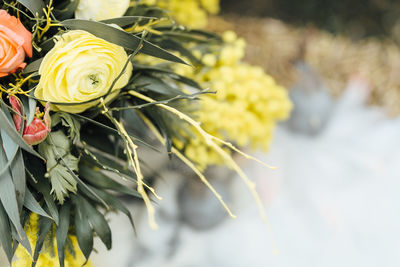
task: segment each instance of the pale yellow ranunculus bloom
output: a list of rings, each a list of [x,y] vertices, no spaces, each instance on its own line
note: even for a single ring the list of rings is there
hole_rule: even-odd
[[[54,103],[79,103],[96,99],[107,94],[112,86],[113,82],[122,71],[128,59],[128,55],[122,47],[99,38],[85,31],[77,30],[73,30],[65,33],[57,37],[56,44],[44,58],[39,69],[39,73],[41,76],[38,86],[35,92],[35,97],[41,100]],[[98,100],[87,103],[78,105],[52,105],[52,110],[56,111],[58,110],[73,113],[79,113],[84,111],[89,108],[99,104]],[[112,93],[106,97],[106,102],[116,95],[120,89],[127,85],[132,73],[132,66],[130,62],[127,67],[112,89]]]
[[[130,3],[130,0],[79,0],[78,6],[75,11],[75,17],[78,19],[94,20],[97,21],[115,18],[123,16],[129,7]]]

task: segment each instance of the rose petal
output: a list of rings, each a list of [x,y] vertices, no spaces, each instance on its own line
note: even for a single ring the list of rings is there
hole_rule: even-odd
[[[28,31],[20,21],[20,20],[15,17],[10,15],[4,10],[0,10],[0,30],[7,35],[11,39],[19,45],[22,46],[28,56],[28,57],[32,57],[32,33]]]

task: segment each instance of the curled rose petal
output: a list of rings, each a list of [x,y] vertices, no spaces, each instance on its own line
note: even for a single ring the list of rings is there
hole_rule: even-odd
[[[23,133],[23,138],[27,144],[32,145],[36,145],[40,143],[45,140],[48,134],[51,130],[51,121],[49,113],[50,109],[49,104],[46,104],[44,118],[42,120],[37,117],[34,118],[31,123],[27,127],[25,121],[25,127]],[[22,121],[21,108],[21,104],[17,97],[11,96],[9,100],[12,107],[16,114],[13,115],[13,120],[18,133],[21,129]],[[36,113],[40,113],[39,112],[38,108]]]
[[[17,131],[20,132],[21,128],[22,120],[21,109],[21,105],[17,97],[11,95],[9,100],[13,110],[17,113],[13,114],[13,120]]]

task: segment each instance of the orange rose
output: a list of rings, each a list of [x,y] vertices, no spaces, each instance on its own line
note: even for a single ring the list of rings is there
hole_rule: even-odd
[[[32,35],[23,25],[20,20],[15,17],[10,15],[4,10],[0,10],[0,77],[6,76],[20,69],[22,69],[27,65],[24,62],[25,56],[32,57]]]

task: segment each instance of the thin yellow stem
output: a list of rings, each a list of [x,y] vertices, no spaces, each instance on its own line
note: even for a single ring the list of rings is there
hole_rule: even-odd
[[[239,176],[244,182],[249,189],[252,195],[255,200],[259,210],[260,215],[264,222],[271,237],[271,239],[274,248],[274,252],[276,252],[276,247],[272,238],[272,234],[265,210],[264,206],[258,193],[256,190],[256,186],[254,182],[250,180],[244,172],[227,152],[223,150],[223,148],[213,141],[217,141],[224,144],[224,143],[229,144],[226,142],[205,132],[201,127],[200,124],[187,115],[172,107],[168,106],[164,104],[154,104],[168,111],[169,111],[188,123],[196,129],[204,139],[207,145],[208,145],[224,159],[228,167],[232,168]],[[156,101],[138,92],[134,91],[129,91],[130,94],[138,98],[151,103],[157,102]],[[252,159],[252,157],[243,152],[240,153],[243,155],[247,155],[248,158]],[[234,146],[230,144],[228,147],[232,148]],[[235,148],[234,151],[241,151]]]
[[[195,165],[186,157],[178,150],[174,147],[172,147],[171,152],[176,155],[179,159],[191,169],[193,170],[195,174],[199,177],[202,182],[206,185],[219,201],[224,208],[227,212],[232,218],[236,218],[236,214],[235,216],[230,209],[221,196],[210,183],[207,179]],[[143,120],[146,124],[159,140],[163,145],[166,143],[154,125],[145,117],[141,114],[139,114]]]
[[[104,109],[103,113],[114,123],[117,128],[119,133],[124,140],[126,145],[126,152],[128,157],[128,161],[131,166],[134,170],[137,176],[137,190],[143,199],[148,212],[148,216],[149,222],[150,227],[155,230],[159,228],[155,220],[155,209],[151,201],[144,188],[144,183],[143,181],[144,177],[141,171],[138,154],[137,151],[138,147],[132,140],[126,130],[124,126],[114,118],[109,115],[108,110],[104,102],[104,99],[101,99],[101,103]],[[154,188],[149,190],[154,193]],[[145,187],[150,188],[149,185]]]

